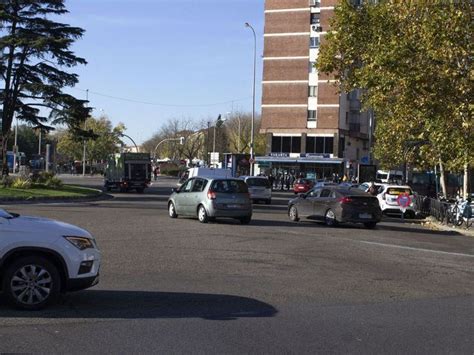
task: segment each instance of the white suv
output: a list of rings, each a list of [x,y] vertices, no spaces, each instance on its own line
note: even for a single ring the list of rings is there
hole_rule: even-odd
[[[99,271],[101,256],[94,239],[89,232],[76,226],[53,220],[43,218],[22,216],[0,209],[0,290],[9,303],[19,308],[32,310],[39,309],[55,302],[61,292],[84,289],[95,285],[99,282]]]
[[[378,192],[377,197],[379,201],[382,212],[386,214],[390,214],[393,213],[399,215],[401,214],[401,208],[398,204],[397,199],[400,194],[409,194],[411,201],[410,205],[406,208],[405,215],[411,218],[415,218],[414,198],[415,198],[414,194],[412,190],[409,186],[401,185],[382,184],[379,188]]]

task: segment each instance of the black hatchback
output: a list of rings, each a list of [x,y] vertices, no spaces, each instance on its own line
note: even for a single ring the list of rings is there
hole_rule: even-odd
[[[303,217],[316,220],[324,221],[326,225],[333,226],[339,223],[343,223],[347,222],[354,223],[363,223],[366,228],[374,228],[381,219],[382,215],[378,199],[365,192],[353,187],[327,186],[325,187],[315,188],[304,194],[300,194],[295,198],[290,200],[288,206],[288,213],[290,220],[297,222]]]

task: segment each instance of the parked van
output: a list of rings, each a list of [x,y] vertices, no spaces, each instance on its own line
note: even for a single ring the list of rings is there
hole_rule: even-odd
[[[261,176],[240,176],[239,178],[245,181],[246,185],[247,184],[251,200],[254,202],[261,201],[265,201],[266,204],[271,204],[272,192],[272,187],[267,177]]]
[[[395,182],[403,183],[403,177],[404,176],[402,171],[393,170],[385,171],[381,170],[377,170],[376,177],[376,181],[384,183]]]
[[[211,168],[197,167],[193,167],[195,168],[190,168],[185,171],[180,177],[179,184],[183,183],[190,178],[195,177],[218,178],[232,178],[231,170],[227,169]]]

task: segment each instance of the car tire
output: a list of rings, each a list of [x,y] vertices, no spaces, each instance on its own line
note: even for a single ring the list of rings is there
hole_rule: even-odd
[[[178,217],[175,206],[173,202],[170,202],[168,206],[169,217],[172,218],[176,218]]]
[[[59,272],[56,266],[44,257],[38,256],[26,256],[15,261],[6,268],[3,280],[3,288],[5,297],[8,303],[19,309],[30,310],[38,310],[56,302],[60,294],[61,286],[61,280]]]
[[[271,203],[271,199],[267,199],[266,201],[265,199],[265,203],[268,205],[272,204]]]
[[[251,219],[251,217],[249,216],[241,218],[239,220],[241,224],[245,224],[245,225],[250,223]]]
[[[289,219],[294,222],[298,222],[300,219],[298,215],[297,207],[294,205],[292,205],[288,211]]]
[[[199,222],[203,223],[207,223],[209,220],[209,216],[208,218],[207,212],[204,206],[202,205],[201,204],[198,208],[198,214],[197,212]]]
[[[377,223],[375,222],[365,222],[364,225],[365,228],[369,229],[373,229],[375,228]]]
[[[337,221],[336,216],[333,210],[332,209],[328,209],[325,214],[324,221],[327,226],[335,226],[337,225]]]

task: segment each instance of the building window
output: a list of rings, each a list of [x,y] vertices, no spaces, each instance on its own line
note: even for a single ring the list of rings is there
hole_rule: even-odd
[[[316,110],[308,110],[308,119],[306,120],[311,121],[316,121]]]
[[[272,136],[272,146],[271,153],[300,153],[301,149],[301,137],[297,136]]]
[[[317,97],[317,86],[309,86],[308,95],[310,97]]]
[[[319,25],[320,23],[320,14],[318,13],[311,13],[311,24],[315,25]]]
[[[317,72],[316,68],[315,64],[316,66],[316,62],[310,61],[309,64],[309,73],[315,73]]]
[[[306,152],[308,153],[325,154],[332,154],[333,152],[334,137],[307,137],[306,140]]]
[[[310,48],[319,48],[319,37],[310,37]]]

